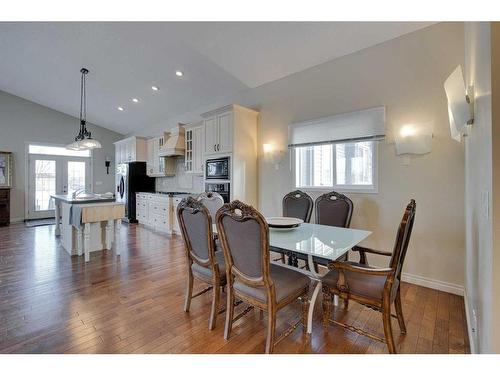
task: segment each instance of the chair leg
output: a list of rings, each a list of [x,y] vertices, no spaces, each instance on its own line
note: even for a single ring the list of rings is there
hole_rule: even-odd
[[[382,313],[383,317],[383,323],[385,338],[389,353],[391,354],[395,354],[396,350],[393,337],[391,322],[391,316],[390,303],[389,301],[389,306],[384,306],[383,309]]]
[[[230,338],[232,327],[234,311],[234,292],[232,286],[228,285],[227,286],[227,297],[226,318],[224,337],[226,341]]]
[[[397,317],[401,333],[406,335],[406,328],[403,315],[401,299],[399,287],[398,289],[394,303]]]
[[[268,308],[268,322],[267,333],[266,344],[265,353],[267,354],[271,354],[273,350],[275,338],[276,320],[276,313],[275,306],[271,303]]]
[[[190,308],[191,301],[192,297],[193,285],[193,275],[191,270],[189,270],[188,275],[188,282],[186,292],[184,310],[185,312],[189,312]]]
[[[323,291],[323,299],[322,303],[323,313],[323,323],[324,327],[328,327],[329,325],[329,321],[331,316],[332,306],[332,300],[333,296],[330,292]]]
[[[349,304],[349,300],[348,298],[344,298],[343,301],[344,309],[347,310],[348,310]]]
[[[309,298],[307,294],[304,295],[300,297],[300,298],[302,309],[302,314],[301,321],[303,328],[304,332],[305,331],[307,330],[307,324],[310,301]]]
[[[282,252],[281,257],[282,258],[280,258],[282,263],[285,264],[286,263],[285,256]]]
[[[209,323],[209,330],[213,330],[215,328],[216,324],[216,319],[218,314],[220,301],[220,286],[218,282],[216,282],[213,287],[212,302],[210,318]]]

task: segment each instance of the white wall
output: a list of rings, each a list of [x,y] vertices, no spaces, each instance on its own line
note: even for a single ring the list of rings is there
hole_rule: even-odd
[[[491,344],[491,318],[492,268],[492,218],[487,212],[491,212],[492,180],[492,156],[491,77],[490,23],[466,23],[465,32],[465,69],[466,81],[468,85],[474,85],[475,91],[475,116],[474,123],[465,139],[466,178],[466,255],[465,282],[470,323],[474,325],[474,316],[477,316],[477,331],[470,339],[478,352],[489,352]]]
[[[260,105],[261,115],[260,144],[274,142],[284,148],[287,142],[288,123],[380,105],[386,105],[388,142],[381,142],[379,149],[379,194],[348,194],[354,201],[353,227],[374,231],[365,244],[380,249],[392,250],[397,228],[405,207],[412,197],[417,201],[416,221],[404,271],[410,274],[443,282],[442,286],[458,292],[464,281],[464,155],[462,145],[451,140],[449,132],[446,99],[442,83],[458,64],[463,64],[464,49],[463,24],[457,23],[439,24],[319,66],[269,85],[261,90],[266,94]],[[402,158],[395,156],[394,145],[389,143],[394,133],[407,123],[432,123],[434,136],[432,154],[412,157],[410,166],[402,166]],[[285,160],[282,170],[276,171],[271,164],[260,160],[260,207],[266,215],[280,214],[281,208],[281,197],[293,188],[289,183],[269,184],[269,180],[290,182],[291,173]]]
[[[72,141],[78,130],[79,120],[73,117],[26,100],[0,91],[0,150],[13,152],[14,163],[13,174],[13,188],[11,192],[11,218],[15,220],[24,218],[25,158],[25,142],[41,142],[65,145]],[[93,158],[94,192],[114,191],[114,147],[113,142],[121,138],[120,134],[92,124],[88,124],[88,128],[92,133],[93,137],[99,140],[104,147],[100,150],[95,150]],[[108,176],[104,164],[106,156],[113,161]],[[96,186],[99,181],[103,185]]]
[[[418,277],[412,280],[425,283],[430,279],[439,284],[429,284],[459,293],[463,290],[465,242],[464,215],[464,146],[450,139],[448,124],[447,106],[443,83],[456,66],[464,63],[464,23],[441,23],[315,67],[254,89],[244,91],[234,96],[214,99],[213,103],[181,116],[169,119],[149,128],[153,133],[179,122],[189,123],[200,119],[199,114],[231,103],[257,108],[261,114],[258,145],[273,142],[286,151],[288,127],[291,123],[385,104],[387,111],[387,127],[389,143],[394,132],[406,123],[432,123],[434,135],[432,153],[412,158],[410,166],[401,166],[401,158],[395,156],[394,144],[382,143],[380,149],[379,194],[350,194],[354,201],[355,207],[352,227],[373,230],[373,234],[365,244],[382,249],[392,249],[397,227],[405,206],[412,197],[417,200],[417,217],[404,271]],[[280,170],[276,171],[271,163],[263,159],[260,146],[259,177],[259,209],[266,215],[280,215],[282,196],[291,190],[291,173],[287,168],[286,158]]]

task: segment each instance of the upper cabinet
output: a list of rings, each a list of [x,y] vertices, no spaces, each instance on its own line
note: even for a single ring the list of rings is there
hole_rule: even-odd
[[[233,111],[232,107],[226,107],[220,110],[222,112],[214,111],[201,115],[204,117],[205,133],[205,155],[228,153],[232,152],[233,146]]]
[[[257,195],[257,131],[259,119],[259,113],[252,109],[234,104],[201,115],[204,120],[205,140],[204,159],[216,158],[223,155],[231,157],[230,168],[230,192],[231,200],[238,199],[254,206],[258,204]]]
[[[203,126],[203,122],[187,125],[185,127],[185,167],[186,173],[197,174],[203,174],[203,157],[205,142],[205,131]]]
[[[146,139],[141,137],[132,136],[116,142],[114,143],[115,147],[115,164],[139,161],[146,161],[147,157]]]
[[[157,137],[151,138],[147,140],[147,168],[146,166],[147,175],[151,177],[158,177],[171,176],[175,175],[176,163],[175,158],[169,157],[164,157],[159,155],[161,150],[164,145],[164,136]]]

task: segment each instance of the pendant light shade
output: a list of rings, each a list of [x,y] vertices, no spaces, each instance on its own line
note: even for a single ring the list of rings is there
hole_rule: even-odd
[[[86,128],[86,75],[90,72],[85,67],[80,70],[81,74],[81,91],[80,114],[80,122],[79,133],[75,138],[74,142],[66,146],[67,149],[79,151],[80,150],[90,150],[98,148],[103,148],[100,142],[92,138],[91,133]]]

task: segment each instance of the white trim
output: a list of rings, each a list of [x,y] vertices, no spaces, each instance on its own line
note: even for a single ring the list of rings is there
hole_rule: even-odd
[[[471,308],[469,305],[469,300],[467,292],[467,289],[464,289],[464,296],[465,312],[466,318],[467,328],[469,339],[469,345],[471,354],[478,354],[476,346],[476,339],[475,341],[476,336],[472,330],[473,325],[472,322],[472,314],[470,310]]]
[[[19,218],[12,218],[10,219],[10,223],[17,223],[24,222],[25,219],[21,217]]]
[[[464,296],[464,287],[461,285],[433,279],[421,276],[406,273],[402,273],[402,281],[421,286],[461,296]]]

